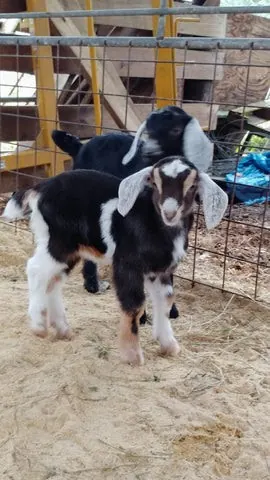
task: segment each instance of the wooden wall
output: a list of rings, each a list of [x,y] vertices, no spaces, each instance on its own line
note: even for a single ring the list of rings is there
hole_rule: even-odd
[[[216,83],[214,98],[215,102],[223,104],[221,108],[252,103],[264,99],[270,87],[270,51],[255,51],[250,55],[249,51],[241,51],[231,50],[225,54],[224,78]],[[264,18],[259,16],[242,14],[227,16],[227,37],[254,37],[258,38],[263,37],[270,37],[270,19]],[[243,65],[251,64],[250,68]]]

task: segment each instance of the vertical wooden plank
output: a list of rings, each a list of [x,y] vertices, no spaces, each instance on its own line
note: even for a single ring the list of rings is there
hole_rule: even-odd
[[[177,89],[174,60],[174,49],[170,48],[158,48],[155,56],[157,60],[155,81],[156,91],[156,96],[157,98],[156,103],[157,109],[170,104],[176,105]],[[173,16],[167,15],[165,21],[165,26],[164,35],[167,37],[173,36]],[[153,18],[153,32],[155,36],[157,33],[159,17],[155,16]],[[152,8],[160,8],[160,0],[152,0]],[[173,7],[173,0],[167,0],[167,7]]]
[[[91,71],[92,89],[94,106],[95,114],[96,134],[99,135],[101,134],[101,125],[102,121],[101,114],[101,106],[100,99],[98,78],[97,61],[97,52],[95,47],[91,46],[89,47],[90,57]],[[87,17],[87,27],[89,36],[95,36],[94,21],[94,17]],[[85,0],[85,4],[86,10],[92,10],[92,0]]]
[[[57,125],[58,119],[57,102],[54,78],[54,72],[52,56],[52,48],[49,46],[40,46],[36,47],[32,47],[33,67],[36,77],[36,93],[38,110],[40,122],[40,133],[38,139],[38,145],[44,148],[48,148],[55,149],[55,145],[51,137],[51,132]],[[49,20],[44,17],[39,19],[34,19],[34,24],[35,34],[39,36],[50,36]],[[51,176],[59,173],[64,170],[64,164],[59,157],[56,159],[52,152],[50,167],[48,173]],[[27,11],[46,11],[46,0],[27,0]]]

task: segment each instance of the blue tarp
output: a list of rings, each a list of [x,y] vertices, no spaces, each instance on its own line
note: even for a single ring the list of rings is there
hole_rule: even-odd
[[[270,174],[270,151],[260,153],[250,153],[242,157],[238,164],[236,175],[235,177],[235,171],[228,173],[225,177],[226,181],[231,183],[227,183],[227,188],[229,193],[232,193],[234,188],[234,193],[236,198],[247,205],[251,205],[257,203],[263,203],[266,201],[267,191],[269,199]],[[232,182],[236,183],[235,188]],[[266,187],[264,188],[257,188],[255,187]]]

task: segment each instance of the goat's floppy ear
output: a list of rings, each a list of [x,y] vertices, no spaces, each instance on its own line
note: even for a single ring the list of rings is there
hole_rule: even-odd
[[[119,186],[118,193],[118,199],[119,197],[118,206],[118,211],[122,216],[126,216],[133,206],[138,196],[142,191],[147,183],[148,178],[151,171],[153,167],[147,167],[139,171],[122,180]]]
[[[129,150],[125,155],[122,160],[122,164],[125,165],[127,165],[132,159],[136,153],[138,146],[138,145],[140,138],[145,130],[146,126],[146,121],[144,121],[140,126],[137,131],[133,141]]]
[[[195,165],[197,169],[201,171],[206,172],[212,162],[214,145],[207,137],[204,133],[198,121],[193,117],[188,123],[185,128],[183,136],[183,152],[185,156],[189,161]]]
[[[213,228],[219,224],[224,214],[228,204],[228,196],[208,175],[204,173],[199,173],[199,192],[200,196],[203,206],[203,210],[207,229]]]

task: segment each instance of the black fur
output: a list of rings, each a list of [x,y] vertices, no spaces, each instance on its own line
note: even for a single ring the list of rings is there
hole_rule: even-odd
[[[191,118],[188,114],[178,107],[173,106],[169,106],[162,109],[152,112],[147,119],[146,126],[149,140],[158,142],[158,150],[149,152],[145,147],[147,142],[140,141],[137,151],[133,159],[126,165],[122,165],[122,159],[129,150],[134,138],[132,135],[121,133],[111,133],[95,137],[83,145],[78,138],[65,132],[58,130],[52,131],[52,137],[57,146],[72,157],[73,161],[73,169],[91,169],[111,174],[121,179],[126,177],[147,166],[152,165],[162,158],[171,155],[175,155],[182,154],[182,141],[184,129]],[[99,288],[99,284],[97,276],[97,268],[92,262],[86,261],[83,269],[84,285],[87,291],[95,294]],[[171,311],[171,318],[177,318],[178,314],[177,308],[174,304]],[[142,323],[146,322],[146,313],[142,319]]]
[[[95,171],[83,170],[62,173],[55,177],[41,182],[32,189],[40,193],[38,207],[49,229],[49,239],[48,250],[52,257],[59,262],[68,263],[70,271],[76,262],[78,253],[81,247],[90,247],[102,254],[106,253],[106,246],[101,237],[99,222],[102,204],[117,197],[120,180],[113,176]],[[113,274],[117,295],[123,310],[135,315],[143,305],[145,299],[144,292],[144,274],[165,272],[168,279],[172,272],[168,270],[173,263],[173,241],[181,232],[181,227],[168,227],[163,222],[153,203],[152,198],[153,194],[152,189],[147,187],[137,200],[127,216],[123,218],[116,210],[113,215],[111,234],[116,245],[115,252],[113,256]],[[184,220],[183,229],[186,238],[192,223],[189,214]]]

